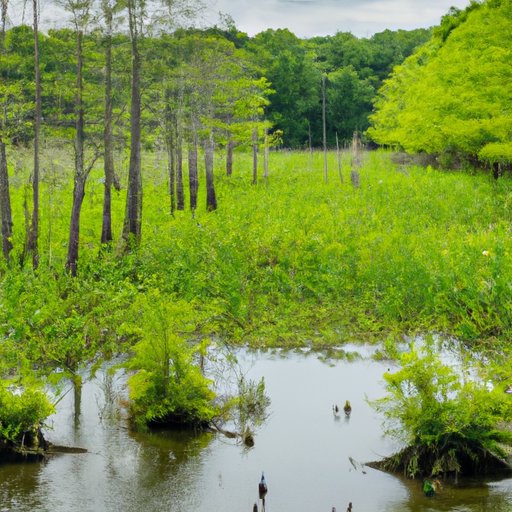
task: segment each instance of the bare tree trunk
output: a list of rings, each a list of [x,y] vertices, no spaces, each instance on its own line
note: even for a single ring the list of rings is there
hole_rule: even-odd
[[[351,171],[351,181],[354,188],[360,188],[360,177],[359,170],[361,166],[361,146],[358,132],[354,132],[353,136],[352,145]]]
[[[264,134],[264,177],[265,181],[268,181],[269,171],[269,154],[268,133],[268,129],[269,128],[265,127]]]
[[[176,209],[176,157],[173,145],[172,135],[167,135],[165,144],[166,146],[169,181],[170,210],[170,214],[173,216]]]
[[[12,219],[9,182],[6,149],[6,145],[3,140],[0,139],[0,209],[1,221],[2,243],[2,248],[5,259],[9,262],[11,250],[13,246],[11,241],[13,224]],[[0,123],[0,131],[2,127]]]
[[[339,143],[338,134],[336,131],[336,148],[338,167],[338,171],[341,184],[343,184],[344,183],[342,171],[342,154],[340,150]]]
[[[253,174],[252,183],[253,185],[257,184],[257,180],[258,158],[258,132],[256,128],[253,130],[252,137],[253,159]]]
[[[6,148],[5,142],[2,138],[3,129],[6,123],[5,119],[0,116],[0,211],[1,221],[2,243],[2,248],[5,259],[9,262],[11,249],[13,248],[11,240],[13,223],[12,218],[9,181]],[[0,56],[5,53],[4,43],[8,4],[8,0],[2,0],[1,5],[0,49]]]
[[[176,149],[176,182],[177,204],[177,210],[182,211],[185,209],[184,187],[183,180],[183,154],[182,139],[179,126],[177,124]]]
[[[164,122],[165,130],[164,137],[167,156],[167,161],[169,180],[170,212],[173,217],[176,208],[176,167],[175,140],[175,122],[174,124],[170,105],[171,97],[171,92],[169,88],[166,88],[165,95],[165,115]]]
[[[205,169],[206,183],[207,201],[206,203],[207,211],[213,211],[217,209],[217,203],[214,182],[214,145],[213,136],[211,133],[205,142]]]
[[[71,215],[70,230],[67,255],[66,268],[74,278],[77,274],[77,265],[79,249],[80,218],[83,201],[85,194],[85,182],[84,177],[75,176],[75,181],[74,185],[72,211]]]
[[[26,256],[31,255],[33,268],[37,269],[39,262],[38,244],[39,230],[39,177],[40,171],[39,152],[41,124],[41,113],[42,109],[41,100],[41,83],[40,68],[39,45],[38,19],[39,15],[39,7],[38,0],[33,0],[33,22],[34,44],[34,61],[35,83],[35,101],[34,124],[34,158],[32,180],[33,209],[30,228],[27,237],[23,260]]]
[[[6,26],[7,17],[8,5],[9,4],[8,0],[1,0],[0,7],[1,11],[0,18],[1,22],[0,33],[1,42],[0,40],[0,49],[3,50],[4,48],[4,41]]]
[[[198,179],[197,152],[197,141],[195,133],[193,139],[189,147],[188,155],[189,173],[190,202],[190,208],[193,214],[197,207]]]
[[[81,30],[77,30],[76,50],[77,62],[76,92],[75,103],[76,118],[75,125],[75,173],[73,197],[72,209],[66,266],[66,269],[70,272],[72,276],[76,276],[79,247],[80,217],[83,200],[85,193],[85,186],[86,176],[84,170],[84,120],[83,95],[83,69],[82,46],[83,34]]]
[[[127,250],[132,244],[139,245],[141,237],[142,211],[142,189],[141,166],[141,104],[140,77],[141,59],[138,46],[137,14],[133,0],[128,0],[128,11],[131,46],[132,66],[131,89],[131,136],[130,157],[126,209],[123,230],[123,239]]]
[[[326,78],[325,73],[322,77],[322,114],[323,136],[323,141],[324,163],[324,180],[326,184],[328,181],[328,173],[327,150],[327,141],[326,118]]]
[[[74,427],[76,431],[80,426],[80,422],[82,398],[82,379],[80,375],[74,374],[72,378],[73,389],[74,405],[73,417],[74,419]]]
[[[108,244],[113,240],[112,229],[111,193],[115,175],[113,148],[113,109],[112,86],[112,33],[113,13],[107,2],[102,2],[106,25],[106,34],[104,39],[105,47],[105,79],[104,102],[104,130],[103,134],[104,150],[104,192],[101,243]]]
[[[228,176],[232,176],[233,168],[233,157],[234,145],[234,141],[230,138],[227,145],[226,164],[226,175]]]

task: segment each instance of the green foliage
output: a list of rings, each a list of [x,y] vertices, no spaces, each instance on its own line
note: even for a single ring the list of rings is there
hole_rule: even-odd
[[[479,151],[478,156],[480,160],[488,162],[491,164],[508,164],[512,163],[512,141],[507,143],[488,143]]]
[[[203,346],[191,344],[193,338],[200,333],[201,322],[207,319],[198,304],[189,303],[172,296],[160,294],[157,290],[153,290],[136,305],[134,311],[139,319],[141,340],[133,347],[134,355],[126,366],[136,372],[129,378],[131,409],[137,428],[143,429],[150,425],[200,426],[208,423],[216,412],[213,402],[215,395],[210,387],[210,382],[203,375],[194,357]]]
[[[7,387],[6,382],[2,382],[0,386],[0,440],[7,441],[17,445],[21,444],[25,433],[34,431],[38,429],[46,418],[54,412],[54,407],[49,401],[45,393],[34,387],[21,388],[13,387]]]
[[[83,242],[78,280],[63,275],[72,184],[66,176],[65,154],[52,151],[51,158],[43,154],[44,171],[42,188],[41,265],[37,275],[27,269],[2,269],[0,333],[5,341],[0,347],[5,373],[32,360],[44,373],[56,368],[76,370],[95,358],[122,351],[138,340],[139,330],[126,316],[128,305],[155,288],[186,302],[198,301],[214,308],[206,334],[223,335],[237,342],[301,345],[306,342],[320,346],[369,332],[380,338],[398,332],[441,332],[475,343],[496,338],[505,339],[512,335],[512,261],[508,233],[509,219],[512,214],[511,185],[508,177],[491,184],[485,176],[443,172],[415,167],[395,167],[384,153],[369,153],[361,170],[361,188],[356,191],[333,180],[324,185],[322,154],[271,152],[269,182],[251,187],[251,156],[237,152],[233,177],[223,177],[222,158],[217,158],[217,185],[221,206],[214,216],[198,209],[193,220],[187,211],[169,216],[166,170],[159,153],[145,154],[143,171],[146,194],[142,244],[139,252],[120,258],[99,245],[102,203],[100,171],[94,170],[84,205],[81,235]],[[20,163],[13,180],[13,218],[23,218],[24,172]],[[123,195],[113,194],[114,233],[121,232]],[[14,259],[23,242],[22,224],[14,222]],[[336,155],[329,153],[329,169],[337,168]],[[22,152],[11,149],[12,161],[21,159]],[[349,155],[343,154],[343,169],[347,168]],[[199,201],[204,199],[205,189],[201,186]]]
[[[466,11],[454,13],[445,19],[441,27],[443,36],[436,32],[430,42],[396,69],[392,77],[385,82],[375,103],[376,112],[372,117],[372,127],[367,133],[380,144],[398,145],[410,152],[425,152],[433,154],[446,154],[457,159],[474,159],[479,155],[486,163],[495,158],[491,153],[500,147],[504,149],[510,142],[512,123],[509,106],[512,98],[510,56],[512,25],[512,5],[511,1],[495,2],[488,1],[481,4],[473,2]],[[506,152],[498,156],[501,160],[505,160]]]
[[[388,425],[387,433],[397,437],[417,453],[408,459],[407,473],[412,477],[425,472],[434,474],[446,471],[458,471],[465,466],[461,461],[469,456],[478,461],[487,452],[501,455],[500,442],[512,443],[512,434],[505,430],[499,430],[498,425],[509,418],[512,412],[512,404],[501,388],[489,389],[488,382],[481,380],[464,368],[454,368],[441,361],[440,357],[428,345],[421,351],[411,350],[400,357],[401,368],[394,373],[385,373],[387,396],[373,402],[374,407],[384,415]],[[430,454],[429,468],[423,467],[428,454]]]

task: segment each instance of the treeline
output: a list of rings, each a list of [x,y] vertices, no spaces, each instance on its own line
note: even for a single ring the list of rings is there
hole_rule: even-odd
[[[322,145],[322,74],[327,78],[327,137],[330,146],[334,146],[337,133],[339,139],[349,141],[354,131],[365,131],[369,125],[368,119],[376,92],[393,68],[429,39],[431,31],[426,29],[385,31],[368,38],[358,38],[350,33],[340,32],[332,36],[300,39],[287,29],[267,30],[251,37],[232,26],[206,29],[180,29],[143,38],[140,45],[142,88],[143,138],[148,148],[163,136],[158,115],[163,105],[175,115],[193,107],[192,94],[201,97],[208,82],[215,95],[210,114],[226,122],[249,118],[268,121],[273,131],[280,132],[280,143],[287,148],[318,147]],[[106,46],[110,45],[115,130],[117,142],[126,144],[130,94],[131,53],[129,36],[123,29],[106,36],[105,31],[94,27],[83,32],[83,68],[84,104],[89,132],[101,132],[107,65]],[[76,28],[61,28],[39,34],[43,101],[43,123],[48,135],[71,136],[74,125],[76,76]],[[34,63],[33,32],[31,27],[23,25],[6,30],[0,70],[2,85],[0,100],[6,110],[6,123],[2,132],[14,143],[28,143],[33,139]],[[244,134],[237,133],[239,140],[251,140],[252,130]],[[242,102],[242,96],[246,105],[233,105],[233,100]],[[219,91],[220,81],[229,90]],[[230,131],[244,131],[238,125]],[[225,142],[226,134],[218,142]]]

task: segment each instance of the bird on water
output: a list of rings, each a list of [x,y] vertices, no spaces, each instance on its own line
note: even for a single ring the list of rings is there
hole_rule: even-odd
[[[349,399],[348,401],[347,399],[343,408],[346,416],[350,416],[352,409]]]
[[[268,489],[263,472],[262,473],[261,479],[258,485],[259,496],[262,501],[265,497],[268,491]]]

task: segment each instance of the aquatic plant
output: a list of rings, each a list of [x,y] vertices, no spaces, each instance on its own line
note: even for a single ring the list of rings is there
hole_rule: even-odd
[[[445,364],[431,346],[426,345],[422,350],[413,349],[400,357],[401,368],[397,371],[384,374],[387,396],[370,403],[385,417],[386,432],[404,443],[405,448],[395,455],[374,464],[378,467],[394,471],[401,471],[410,477],[444,474],[481,474],[498,469],[512,469],[511,461],[507,459],[512,443],[512,432],[502,425],[512,417],[512,403],[500,387],[491,387],[489,381],[480,378],[475,374]]]

